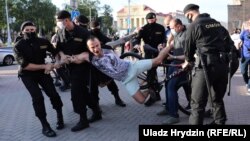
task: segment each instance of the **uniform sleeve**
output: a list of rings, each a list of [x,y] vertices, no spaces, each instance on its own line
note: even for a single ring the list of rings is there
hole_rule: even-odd
[[[135,38],[135,44],[140,44],[141,42],[141,40],[143,36],[143,32],[144,32],[143,28],[140,30],[139,30],[138,34]]]
[[[111,41],[111,39],[104,35],[103,36],[103,44],[107,44],[106,43]]]
[[[161,39],[162,37],[161,42],[165,44],[167,42],[166,38],[165,29],[163,26],[161,30],[162,34]]]
[[[49,41],[46,41],[48,46],[47,51],[50,52],[54,57],[57,53],[58,55],[59,50],[55,48],[54,47]]]
[[[226,52],[230,52],[232,50],[237,50],[234,44],[234,42],[230,36],[229,32],[223,27],[223,29],[224,35],[223,33],[225,45],[223,46],[225,46],[225,50]]]
[[[185,59],[189,62],[194,62],[195,60],[194,56],[196,49],[195,34],[196,30],[195,32],[195,26],[193,25],[191,25],[187,28],[185,42],[186,46],[184,51],[185,55]]]
[[[13,49],[15,58],[18,64],[23,68],[25,68],[29,63],[27,58],[25,58],[23,54],[19,48],[22,47],[18,44],[16,44]]]

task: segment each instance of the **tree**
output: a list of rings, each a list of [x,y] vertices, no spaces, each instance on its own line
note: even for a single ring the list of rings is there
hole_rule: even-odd
[[[78,9],[80,12],[82,14],[90,18],[90,15],[91,15],[91,20],[94,19],[96,19],[98,16],[98,11],[100,10],[99,6],[100,2],[99,0],[78,0],[80,1],[79,4]],[[90,10],[91,10],[91,14],[90,14]]]
[[[8,0],[9,17],[15,17],[16,19],[15,23],[10,24],[11,29],[15,31],[19,31],[20,30],[20,26],[23,21],[30,20],[34,22],[37,26],[37,27],[44,28],[44,29],[46,33],[53,30],[55,25],[55,17],[54,17],[56,13],[56,6],[52,4],[51,0]],[[6,28],[6,23],[5,11],[0,10],[0,18],[3,20],[0,20],[0,28]],[[4,4],[0,3],[0,7],[1,9],[5,9],[3,5]]]
[[[100,18],[102,29],[104,33],[108,34],[108,32],[111,33],[113,33],[113,29],[112,27],[113,23],[113,19],[112,14],[111,14],[113,10],[112,9],[109,5],[104,5],[103,8],[104,10],[102,18],[101,16]]]

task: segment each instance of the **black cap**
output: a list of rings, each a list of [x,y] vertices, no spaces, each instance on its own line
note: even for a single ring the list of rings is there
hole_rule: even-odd
[[[186,5],[183,11],[183,12],[185,15],[188,11],[193,10],[198,10],[199,8],[199,6],[195,4],[189,4],[187,5]]]
[[[65,10],[61,10],[63,11],[59,11],[57,14],[57,19],[62,19],[71,18],[71,14],[67,11]]]
[[[151,12],[146,15],[146,19],[152,19],[156,18],[156,14]]]
[[[26,21],[24,22],[23,22],[20,28],[21,31],[23,31],[23,29],[27,26],[34,26],[36,25],[32,22],[30,21]]]
[[[85,16],[84,15],[80,15],[76,17],[76,20],[81,23],[84,24],[85,24],[89,23],[89,19]]]
[[[95,28],[101,25],[99,23],[98,21],[91,21],[90,26],[91,28]]]

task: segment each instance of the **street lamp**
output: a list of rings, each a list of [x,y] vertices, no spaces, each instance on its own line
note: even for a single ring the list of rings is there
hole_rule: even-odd
[[[127,21],[128,25],[128,34],[130,34],[130,24],[131,20],[130,15],[130,0],[128,0],[128,17]]]
[[[5,9],[6,7],[6,12],[7,26],[7,30],[8,34],[7,41],[7,46],[10,47],[11,45],[11,41],[12,43],[11,38],[10,31],[9,22],[8,9],[7,4],[7,0],[5,0],[5,5],[6,3]]]

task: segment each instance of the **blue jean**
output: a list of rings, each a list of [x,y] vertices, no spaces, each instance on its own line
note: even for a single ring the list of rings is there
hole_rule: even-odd
[[[186,73],[183,73],[178,76],[171,79],[165,83],[166,100],[166,108],[168,111],[170,116],[177,118],[179,117],[178,112],[178,94],[177,92],[180,87],[181,87],[180,85],[183,81],[187,81],[187,77]],[[177,70],[177,68],[175,67],[170,67],[167,75],[173,74],[172,73]]]
[[[248,66],[250,63],[250,58],[244,58],[244,59],[243,63],[242,61],[240,66],[241,68],[241,72],[243,76],[244,82],[248,85],[248,89],[250,89],[250,82],[248,74]]]

